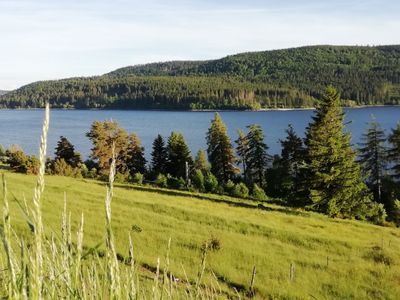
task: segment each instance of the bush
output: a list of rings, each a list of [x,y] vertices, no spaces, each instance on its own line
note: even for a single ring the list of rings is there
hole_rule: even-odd
[[[233,195],[233,193],[235,185],[233,181],[232,180],[228,180],[224,186],[224,189],[225,193],[230,194],[228,195]]]
[[[132,178],[132,182],[137,184],[142,185],[143,183],[144,175],[142,173],[138,172],[134,174]]]
[[[115,175],[115,182],[120,183],[124,183],[128,181],[129,177],[129,172],[123,172],[125,173],[119,172],[118,171]],[[108,178],[108,176],[104,178],[107,180]]]
[[[379,203],[372,203],[372,205],[370,213],[370,220],[374,223],[379,225],[383,225],[386,219],[387,215],[386,211],[383,204]]]
[[[26,173],[27,171],[28,158],[22,150],[18,149],[16,150],[7,150],[7,152],[8,162],[10,166],[14,171],[22,173]]]
[[[234,189],[233,194],[236,197],[247,198],[249,194],[249,190],[245,184],[243,183],[240,183],[236,184]]]
[[[199,191],[202,192],[204,192],[205,188],[204,183],[204,176],[202,172],[202,171],[197,169],[196,171],[195,169],[195,173],[192,180],[194,188]]]
[[[186,184],[182,177],[178,178],[176,178],[169,175],[167,177],[167,184],[169,188],[174,189],[184,189],[186,186]]]
[[[158,174],[156,180],[156,185],[159,187],[163,188],[167,188],[168,186],[167,181],[167,177],[163,174]]]
[[[261,188],[256,184],[254,184],[253,187],[252,191],[251,196],[255,199],[263,201],[267,200],[267,198],[264,190]]]
[[[26,172],[27,174],[31,174],[35,175],[39,173],[39,170],[40,162],[38,158],[36,156],[32,155],[33,156],[29,157],[26,163]]]
[[[55,175],[66,176],[73,177],[77,177],[81,176],[81,170],[78,168],[74,168],[70,165],[63,159],[58,159],[54,161],[52,169],[52,173]]]
[[[214,193],[218,190],[218,181],[216,177],[213,174],[209,172],[205,177],[204,179],[204,183],[205,189],[207,192]]]

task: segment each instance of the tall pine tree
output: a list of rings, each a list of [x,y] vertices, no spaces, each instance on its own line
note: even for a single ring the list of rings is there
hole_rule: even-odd
[[[249,179],[247,164],[248,164],[247,160],[248,150],[248,141],[245,133],[240,129],[238,131],[238,139],[234,142],[237,144],[236,151],[237,154],[240,162],[242,166],[243,175],[245,183],[246,182],[248,182],[248,177]]]
[[[251,183],[256,184],[261,187],[265,186],[265,182],[266,170],[271,159],[267,152],[268,148],[267,144],[264,141],[264,134],[262,128],[258,125],[251,125],[247,127],[250,130],[246,136],[247,144],[247,152],[246,154],[248,179]]]
[[[287,135],[285,139],[280,141],[282,147],[280,164],[282,169],[282,176],[281,180],[282,184],[282,188],[289,203],[296,205],[301,204],[301,198],[303,190],[302,185],[303,180],[301,171],[304,166],[305,156],[305,150],[302,139],[298,136],[290,124],[287,130],[286,128],[286,133]]]
[[[200,170],[203,174],[204,175],[208,172],[210,168],[206,155],[205,151],[202,149],[200,149],[197,153],[194,163],[194,169],[196,170]]]
[[[165,174],[166,172],[168,155],[166,146],[163,138],[159,133],[153,142],[152,146],[151,161],[151,169],[152,173],[156,176],[159,174]]]
[[[230,139],[228,135],[226,126],[223,122],[219,114],[215,113],[214,119],[212,121],[206,137],[208,147],[207,150],[208,158],[211,165],[211,171],[215,176],[219,182],[227,182],[228,180],[233,178],[238,171],[237,167],[235,165],[236,160],[233,148]]]
[[[393,176],[395,180],[400,180],[400,123],[398,123],[396,128],[392,129],[392,131],[389,136],[388,140],[390,144],[389,155],[389,159],[393,164]]]
[[[344,114],[342,110],[339,95],[333,87],[328,87],[324,95],[322,100],[317,107],[312,121],[307,128],[305,143],[307,147],[307,188],[312,205],[316,209],[333,217],[357,217],[362,218],[368,216],[370,212],[371,202],[371,197],[367,188],[362,179],[360,168],[356,161],[356,155],[350,144],[350,134],[344,132]]]
[[[168,155],[167,172],[171,175],[178,178],[186,179],[187,165],[190,169],[192,167],[193,163],[190,150],[182,134],[176,132],[172,132],[168,139],[167,150]]]
[[[129,135],[129,140],[127,148],[126,162],[128,170],[131,176],[132,176],[136,173],[138,173],[145,174],[146,170],[146,160],[144,154],[144,147],[142,147],[141,142],[138,136],[134,133]]]
[[[360,158],[359,160],[361,164],[363,172],[367,179],[367,181],[374,193],[374,197],[377,202],[382,202],[382,181],[387,165],[387,150],[385,145],[386,141],[386,137],[384,131],[374,119],[370,124],[369,127],[362,137],[363,142],[360,145],[359,152]]]

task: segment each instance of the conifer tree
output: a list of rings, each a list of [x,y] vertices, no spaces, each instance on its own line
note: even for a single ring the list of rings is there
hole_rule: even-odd
[[[230,139],[228,135],[226,126],[223,122],[219,114],[215,113],[214,119],[212,121],[206,137],[208,147],[207,150],[208,158],[211,165],[211,171],[215,176],[219,182],[226,182],[234,177],[238,170],[235,166],[236,159]]]
[[[328,87],[324,95],[322,100],[317,107],[312,121],[309,125],[307,129],[305,142],[307,147],[307,185],[310,199],[314,208],[331,216],[352,217],[364,218],[371,213],[371,197],[367,188],[362,179],[360,168],[356,161],[355,151],[351,148],[350,141],[351,137],[349,133],[344,133],[344,114],[340,105],[340,97],[336,90],[332,87]]]
[[[121,128],[117,122],[113,121],[96,121],[92,123],[90,130],[86,135],[91,141],[93,145],[91,158],[98,163],[101,174],[108,174],[112,157],[112,150],[114,144],[114,151],[116,159],[116,168],[117,172],[125,173],[126,169],[126,163],[125,163],[128,140],[128,135],[125,129]]]
[[[174,177],[181,178],[185,179],[187,174],[187,166],[191,169],[193,162],[191,155],[190,150],[185,141],[184,136],[180,133],[172,132],[168,139],[167,150],[168,155],[167,172]]]
[[[282,184],[282,189],[286,193],[285,197],[292,203],[298,205],[300,196],[302,189],[302,182],[301,171],[303,167],[305,159],[305,150],[302,139],[298,136],[291,125],[285,130],[287,135],[285,139],[280,141],[282,149],[281,153],[280,166],[283,172],[281,180]]]
[[[79,153],[75,152],[74,145],[66,138],[60,135],[60,139],[57,143],[57,145],[55,149],[55,160],[59,160],[64,159],[65,162],[69,165],[73,167],[77,167],[81,162],[81,158]]]
[[[203,174],[204,176],[210,169],[210,167],[207,159],[206,154],[204,150],[200,149],[197,153],[194,163],[194,169],[196,170],[200,170]]]
[[[392,172],[393,170],[393,178],[396,180],[400,180],[400,123],[399,121],[396,128],[392,129],[392,131],[389,136],[388,140],[390,144],[390,148],[388,152],[389,156],[389,160],[393,163]]]
[[[361,164],[363,172],[367,179],[368,184],[371,185],[373,191],[377,202],[382,202],[381,196],[382,192],[382,181],[387,165],[387,150],[385,145],[386,139],[384,131],[374,119],[370,124],[369,127],[362,137],[363,142],[360,145],[359,152],[360,156],[359,160]]]
[[[251,183],[255,183],[261,187],[265,186],[265,182],[266,170],[271,159],[267,152],[268,148],[267,144],[264,141],[264,134],[262,128],[258,125],[253,124],[247,127],[249,130],[248,134],[246,135],[247,147],[246,155],[248,179]]]
[[[144,147],[142,147],[140,139],[135,133],[131,133],[133,134],[130,134],[128,140],[129,140],[127,148],[126,161],[127,166],[128,170],[132,177],[133,175],[137,173],[145,174],[146,170],[146,160],[144,154]]]
[[[240,129],[239,129],[237,133],[238,133],[238,139],[234,142],[237,144],[236,151],[237,154],[240,162],[242,166],[243,172],[244,181],[247,182],[249,177],[248,174],[247,164],[248,146],[248,141],[245,133]]]
[[[152,157],[151,164],[152,172],[156,175],[160,174],[164,174],[166,173],[167,161],[168,154],[167,153],[167,149],[163,138],[159,133],[153,142],[151,157]]]

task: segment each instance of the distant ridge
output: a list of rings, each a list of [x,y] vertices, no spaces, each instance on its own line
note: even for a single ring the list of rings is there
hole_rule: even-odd
[[[4,90],[0,90],[0,96],[3,95],[7,94],[9,91]]]
[[[23,87],[0,98],[0,107],[41,107],[45,101],[50,101],[53,106],[60,107],[93,108],[158,109],[242,109],[308,107],[315,105],[327,85],[333,85],[340,91],[345,105],[380,105],[385,104],[396,105],[400,104],[400,45],[378,46],[338,46],[322,45],[266,51],[241,53],[214,60],[198,61],[173,61],[132,66],[121,68],[101,76],[88,78],[74,78],[62,80],[38,82]]]

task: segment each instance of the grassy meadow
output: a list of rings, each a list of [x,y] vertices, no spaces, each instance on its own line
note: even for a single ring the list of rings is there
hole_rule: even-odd
[[[253,267],[257,267],[254,283],[255,297],[259,299],[400,299],[400,229],[388,228],[357,221],[332,219],[320,214],[291,209],[272,204],[232,198],[225,196],[195,194],[121,184],[115,184],[112,205],[112,225],[117,253],[120,260],[128,257],[130,235],[133,241],[134,255],[137,262],[141,286],[150,286],[156,273],[159,258],[161,271],[169,263],[169,269],[178,287],[184,288],[185,282],[195,283],[201,266],[202,249],[207,242],[215,247],[207,253],[203,284],[219,290],[217,298],[248,298]],[[67,208],[71,213],[72,232],[77,233],[82,212],[84,216],[84,229],[83,248],[91,248],[101,243],[97,250],[100,254],[105,248],[105,216],[104,201],[106,193],[105,183],[98,181],[57,176],[45,176],[46,185],[42,200],[43,221],[46,236],[60,231],[65,192],[67,200]],[[35,176],[18,174],[3,170],[6,177],[10,209],[11,223],[17,234],[29,235],[29,230],[20,207],[23,198],[31,200],[36,180]],[[169,260],[167,256],[169,239],[171,239]]]

